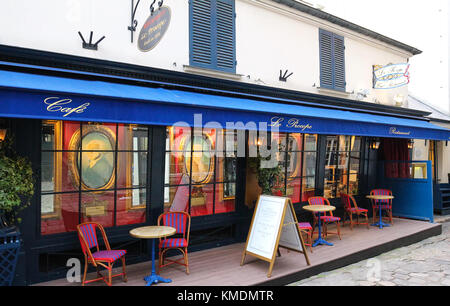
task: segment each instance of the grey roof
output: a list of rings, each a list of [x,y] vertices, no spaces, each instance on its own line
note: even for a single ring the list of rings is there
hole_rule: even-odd
[[[293,8],[302,12],[327,21],[340,26],[375,39],[380,41],[391,45],[408,52],[412,53],[413,55],[417,55],[422,53],[422,51],[418,49],[373,31],[338,17],[308,5],[298,2],[294,0],[271,0],[273,1]]]
[[[430,118],[433,122],[433,120],[450,122],[450,114],[447,113],[433,106],[428,103],[421,100],[409,94],[408,99],[408,108],[410,109],[419,110],[431,113],[431,114],[426,117]]]

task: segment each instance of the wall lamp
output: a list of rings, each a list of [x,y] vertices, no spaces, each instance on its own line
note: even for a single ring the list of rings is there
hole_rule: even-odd
[[[414,139],[413,141],[412,139],[408,141],[408,149],[413,149],[414,147]]]
[[[381,142],[379,138],[372,138],[370,145],[370,148],[374,150],[378,150],[380,146]]]
[[[0,142],[4,141],[6,137],[7,131],[7,129],[0,129]]]

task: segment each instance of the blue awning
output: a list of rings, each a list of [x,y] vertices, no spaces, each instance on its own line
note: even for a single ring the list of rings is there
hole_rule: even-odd
[[[172,126],[182,123],[192,126],[214,126],[259,129],[266,125],[276,127],[281,131],[317,134],[366,136],[417,139],[450,140],[450,130],[437,126],[426,121],[378,115],[342,110],[328,109],[297,105],[268,102],[254,99],[232,97],[160,88],[155,88],[98,81],[82,80],[7,71],[0,71],[0,117],[109,122]]]

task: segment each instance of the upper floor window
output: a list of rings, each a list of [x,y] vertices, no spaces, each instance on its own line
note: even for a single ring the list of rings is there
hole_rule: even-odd
[[[345,52],[344,37],[335,34],[324,30],[320,29],[319,34],[320,56],[320,79],[321,87],[324,88],[342,91],[346,91],[345,66]]]
[[[236,64],[235,47],[235,4],[234,0],[190,0],[190,65],[198,67],[217,70],[234,73]]]

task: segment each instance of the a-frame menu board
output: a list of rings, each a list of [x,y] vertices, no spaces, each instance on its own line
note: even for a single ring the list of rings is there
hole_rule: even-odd
[[[241,266],[244,265],[245,257],[247,254],[258,258],[262,260],[270,262],[268,277],[271,277],[272,271],[276,257],[278,248],[283,247],[304,254],[307,264],[310,265],[303,239],[297,224],[298,223],[292,203],[289,198],[269,196],[265,196],[261,195],[258,200],[254,213],[241,262]]]

